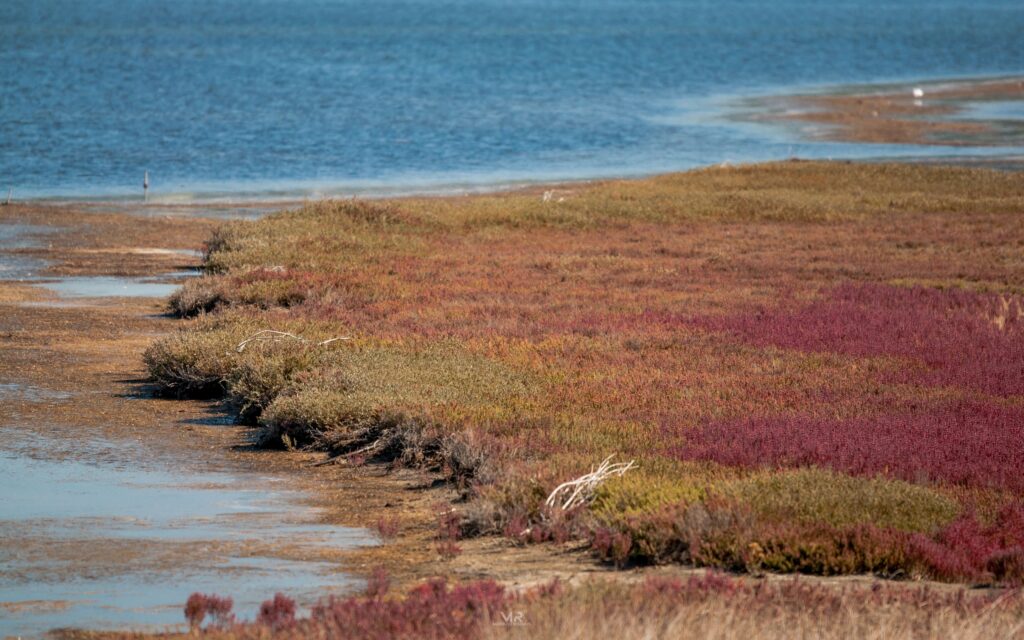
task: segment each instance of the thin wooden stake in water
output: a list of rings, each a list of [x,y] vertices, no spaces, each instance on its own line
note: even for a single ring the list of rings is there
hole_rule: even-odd
[[[144,202],[148,202],[148,193],[149,183],[148,170],[144,172],[144,179],[143,183],[144,193]]]

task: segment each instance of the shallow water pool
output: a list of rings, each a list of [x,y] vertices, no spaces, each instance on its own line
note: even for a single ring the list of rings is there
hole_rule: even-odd
[[[280,590],[307,606],[329,593],[344,593],[361,587],[360,581],[339,571],[328,559],[330,551],[377,543],[367,531],[322,524],[317,511],[304,505],[301,494],[284,488],[283,478],[255,473],[197,473],[175,468],[171,461],[155,460],[136,447],[99,441],[81,443],[77,457],[62,456],[73,448],[59,442],[60,428],[52,429],[53,448],[35,436],[21,439],[5,428],[0,459],[0,636],[33,636],[59,626],[98,628],[162,628],[183,623],[182,607],[189,594],[199,590],[233,597],[238,616],[252,619],[260,603]]]
[[[166,297],[181,285],[177,283],[156,282],[150,279],[132,278],[108,276],[64,277],[58,280],[39,282],[37,286],[44,288],[57,294],[63,298],[129,297]]]

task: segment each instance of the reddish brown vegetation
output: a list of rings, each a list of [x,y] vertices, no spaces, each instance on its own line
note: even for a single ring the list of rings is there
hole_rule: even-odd
[[[457,543],[461,535],[461,517],[456,511],[443,506],[438,515],[438,527],[436,536],[437,540],[436,549],[439,555],[444,559],[449,560],[455,558],[463,551]]]
[[[1015,581],[1020,565],[1011,520],[996,518],[999,508],[1021,499],[1024,455],[1024,322],[1022,318],[1024,186],[1017,174],[905,166],[796,162],[706,171],[574,188],[563,201],[547,202],[532,194],[379,204],[324,203],[224,230],[208,263],[215,276],[217,310],[178,342],[168,340],[149,351],[150,370],[168,391],[222,389],[264,429],[266,444],[314,448],[369,461],[418,465],[456,480],[467,507],[440,519],[437,551],[448,558],[458,552],[458,533],[505,533],[520,543],[589,539],[597,555],[611,562],[688,562],[743,569]],[[557,514],[543,504],[553,486],[583,473],[610,453],[639,462],[628,478],[607,483],[599,502],[574,514]],[[317,339],[351,336],[327,349],[266,344],[238,356],[232,345],[268,326]],[[974,506],[980,515],[971,553],[949,542]],[[755,484],[768,476],[773,493]]]
[[[184,610],[185,619],[193,629],[201,626],[208,616],[212,625],[220,627],[229,625],[234,622],[234,616],[231,612],[233,605],[233,599],[229,597],[221,597],[215,594],[204,594],[197,592],[188,597]]]
[[[1020,297],[980,293],[965,290],[844,283],[812,303],[793,309],[788,305],[757,309],[747,313],[699,320],[696,325],[730,332],[745,341],[760,346],[773,346],[804,351],[833,352],[865,357],[890,356],[911,359],[910,365],[892,370],[887,375],[893,382],[959,386],[1002,397],[1024,394],[1024,304]]]
[[[403,599],[361,598],[331,598],[313,608],[311,618],[314,625],[323,630],[331,637],[378,639],[382,640],[399,637],[452,638],[469,637],[481,622],[497,613],[505,603],[507,597],[502,587],[493,582],[487,581],[449,587],[444,579],[436,579],[412,589]]]
[[[398,534],[400,529],[400,519],[396,516],[387,517],[383,516],[376,521],[375,528],[378,533],[383,539],[388,540],[395,538]]]
[[[722,626],[750,620],[753,627],[776,624],[790,617],[820,634],[822,622],[851,614],[865,621],[871,611],[892,611],[896,617],[874,621],[874,625],[891,625],[899,616],[913,613],[940,635],[985,620],[1005,617],[1011,628],[1024,610],[1024,603],[1019,592],[973,594],[963,589],[948,590],[880,584],[837,587],[796,579],[779,581],[743,580],[711,571],[686,578],[651,576],[633,585],[597,584],[568,591],[558,580],[522,593],[511,593],[489,580],[449,586],[444,580],[433,580],[415,587],[402,597],[386,598],[376,595],[326,599],[312,608],[311,615],[284,626],[269,625],[263,620],[207,629],[207,636],[229,638],[264,638],[270,629],[275,637],[292,638],[316,637],[365,639],[424,638],[461,640],[508,635],[511,626],[522,625],[530,637],[564,637],[565,632],[546,628],[551,617],[580,628],[589,617],[622,612],[632,621],[629,631],[650,622],[658,626],[632,637],[650,637],[654,630],[692,607],[694,617],[686,623],[691,628],[701,618],[722,616]],[[877,631],[893,632],[892,628],[878,626]],[[607,632],[619,631],[605,624]]]
[[[868,476],[882,474],[914,482],[943,482],[1024,492],[1024,407],[1003,405],[975,400],[958,400],[935,407],[893,407],[896,413],[837,420],[822,416],[790,415],[752,417],[736,420],[711,422],[685,434],[685,444],[672,449],[682,459],[712,460],[721,464],[749,467],[825,466],[849,473]]]
[[[295,624],[296,608],[296,604],[294,600],[281,593],[277,593],[273,598],[262,603],[256,620],[257,624],[269,627],[273,629],[281,629]]]

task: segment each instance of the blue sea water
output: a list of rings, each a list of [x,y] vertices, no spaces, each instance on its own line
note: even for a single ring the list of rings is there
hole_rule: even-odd
[[[737,126],[722,115],[730,98],[836,85],[1009,74],[1024,72],[1024,3],[1019,0],[40,0],[5,0],[0,3],[0,187],[22,197],[114,197],[140,193],[143,170],[150,171],[153,195],[165,197],[274,196],[486,186],[509,182],[644,174],[718,162],[770,159],[798,153],[807,157],[913,153],[908,149],[804,142],[765,127]]]

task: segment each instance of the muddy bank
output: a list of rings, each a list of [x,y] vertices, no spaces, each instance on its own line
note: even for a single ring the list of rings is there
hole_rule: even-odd
[[[180,605],[192,590],[233,592],[243,611],[255,608],[277,584],[309,603],[329,591],[341,593],[360,588],[360,579],[346,571],[339,560],[346,549],[378,543],[372,533],[343,526],[319,509],[304,486],[292,482],[288,470],[247,451],[245,436],[206,405],[173,403],[151,397],[138,362],[138,351],[172,324],[162,313],[162,298],[194,270],[209,221],[166,217],[147,219],[99,213],[80,214],[67,208],[0,207],[0,263],[6,267],[0,289],[0,517],[0,635],[32,636],[57,626],[161,628],[181,621]]]

